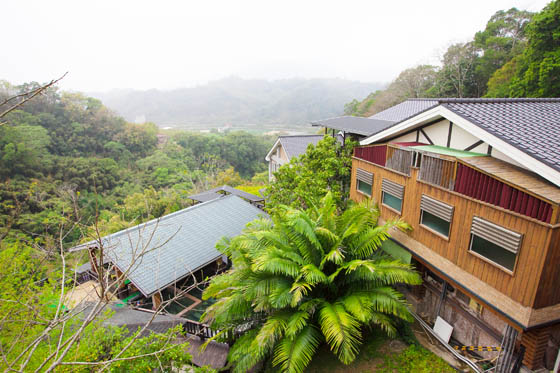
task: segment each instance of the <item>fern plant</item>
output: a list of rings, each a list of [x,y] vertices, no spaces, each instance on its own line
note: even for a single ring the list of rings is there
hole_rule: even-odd
[[[212,297],[218,300],[203,314],[203,320],[223,332],[241,334],[230,350],[229,359],[236,372],[243,372],[269,359],[284,372],[303,372],[321,343],[326,343],[342,363],[349,364],[357,357],[362,339],[362,328],[377,325],[390,335],[395,335],[394,317],[406,320],[411,319],[404,297],[391,286],[398,283],[419,284],[421,279],[411,266],[384,255],[382,250],[377,250],[383,241],[389,237],[388,230],[392,227],[409,230],[409,225],[400,220],[378,225],[379,210],[370,202],[353,205],[339,216],[333,196],[329,192],[319,204],[304,212],[283,205],[270,219],[257,220],[248,225],[242,234],[230,240],[223,239],[218,247],[233,263],[232,269],[213,279],[204,294],[205,299]]]

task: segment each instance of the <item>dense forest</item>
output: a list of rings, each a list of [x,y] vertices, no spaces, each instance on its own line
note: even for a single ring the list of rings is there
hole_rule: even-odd
[[[471,41],[449,45],[441,60],[441,66],[421,65],[404,70],[386,89],[375,91],[362,101],[355,99],[345,105],[345,113],[349,115],[369,116],[410,98],[433,97],[560,97],[560,2],[554,0],[539,13],[532,13],[514,8],[496,12],[489,20],[484,30],[477,32]]]
[[[97,217],[99,227],[106,233],[121,229],[140,220],[156,217],[189,206],[188,194],[226,183],[233,186],[251,183],[251,178],[257,186],[267,179],[264,158],[274,139],[241,132],[202,134],[183,132],[171,132],[158,135],[158,128],[152,123],[138,125],[130,123],[112,113],[97,99],[74,93],[58,92],[56,88],[51,88],[42,95],[36,97],[4,117],[0,130],[0,237],[7,235],[42,242],[57,233],[64,222],[68,228],[73,224],[78,224],[65,237],[65,243],[72,243],[84,235]],[[4,81],[0,95],[0,102],[9,96],[28,91],[38,86],[35,82],[15,87]]]
[[[159,90],[137,91],[113,91],[102,93],[91,93],[92,96],[100,99],[109,107],[130,121],[134,121],[139,116],[163,126],[213,126],[258,124],[259,125],[301,125],[315,119],[340,115],[344,104],[355,97],[365,97],[374,90],[380,88],[381,84],[356,82],[339,79],[291,79],[271,81],[261,80],[252,80],[230,77],[192,88],[185,88],[166,91]]]

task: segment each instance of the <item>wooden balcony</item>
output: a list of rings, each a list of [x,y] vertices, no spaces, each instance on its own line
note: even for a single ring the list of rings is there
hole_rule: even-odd
[[[418,168],[416,179],[482,201],[549,223],[558,221],[558,205],[560,201],[560,188],[549,183],[529,171],[521,169],[498,159],[462,151],[449,150],[441,147],[415,146],[411,147],[389,144],[355,148],[355,158],[363,160],[391,170],[403,175],[410,176],[411,168]],[[425,149],[432,149],[440,153],[432,152]]]

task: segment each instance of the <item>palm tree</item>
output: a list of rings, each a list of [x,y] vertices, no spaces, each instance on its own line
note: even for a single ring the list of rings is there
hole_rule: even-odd
[[[408,225],[400,220],[378,225],[379,210],[369,202],[352,206],[338,216],[333,196],[329,193],[321,200],[321,204],[302,211],[283,206],[271,219],[261,219],[250,223],[241,235],[229,240],[222,240],[218,246],[233,262],[233,269],[213,279],[204,294],[205,300],[211,297],[218,300],[203,314],[203,321],[224,332],[243,333],[230,350],[229,358],[236,372],[244,372],[269,358],[285,372],[303,372],[321,343],[326,343],[342,363],[349,364],[356,358],[361,344],[363,327],[377,325],[391,335],[396,334],[393,322],[395,317],[411,321],[411,317],[403,296],[390,286],[398,283],[419,284],[421,280],[417,273],[408,265],[384,255],[382,250],[377,250],[388,235],[389,228],[410,229]]]

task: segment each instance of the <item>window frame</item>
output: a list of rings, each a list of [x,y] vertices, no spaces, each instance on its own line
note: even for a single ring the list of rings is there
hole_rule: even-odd
[[[372,196],[373,184],[369,184],[364,181],[357,179],[356,180],[356,191],[368,197],[370,197]],[[362,190],[359,188],[360,184],[361,183],[369,186],[370,192],[371,193],[367,193]]]
[[[421,196],[419,225],[423,228],[440,237],[448,241],[450,240],[450,237],[452,228],[454,212],[454,206],[436,199],[427,195],[423,194]],[[438,231],[434,228],[424,223],[424,214],[425,212],[440,220],[449,224],[447,235]]]
[[[469,242],[468,253],[490,264],[508,274],[513,276],[515,272],[519,258],[523,240],[523,235],[519,233],[486,220],[475,216],[473,218],[473,223],[477,219],[485,223],[495,226],[512,234],[519,235],[519,241],[517,251],[513,252],[512,250],[508,249],[501,245],[477,234],[472,231],[472,222],[471,225],[470,238]],[[472,248],[474,240],[474,236],[486,241],[502,249],[515,255],[515,259],[513,264],[512,269],[510,269],[499,263],[473,250]]]
[[[451,231],[452,222],[449,222],[429,212],[422,209],[420,209],[420,219],[419,226],[423,228],[445,240],[449,241],[450,237]],[[423,218],[424,212],[428,213],[430,214],[436,218],[441,220],[449,224],[448,234],[446,235],[423,223]]]
[[[514,274],[516,268],[519,255],[515,253],[515,259],[513,269],[510,269],[477,252],[472,250],[473,236],[486,240],[484,238],[474,234],[475,233],[470,233],[470,239],[469,244],[468,253],[480,259],[510,275]],[[495,245],[506,251],[509,251],[504,248],[498,245],[494,244]]]
[[[390,180],[385,178],[383,178],[382,182],[382,186],[381,203],[384,207],[398,214],[398,215],[402,215],[403,208],[404,202],[404,190],[405,186],[396,182]],[[400,200],[400,210],[397,209],[385,203],[385,196],[386,194],[396,199]],[[391,183],[395,187],[401,188],[402,197],[399,197],[387,190],[389,188],[391,188]]]
[[[356,179],[356,188],[355,186],[356,192],[357,192],[371,198],[373,194],[374,176],[375,175],[371,172],[357,167],[356,170],[355,181]],[[369,193],[367,193],[359,189],[360,183],[360,182],[364,184],[369,185]]]
[[[382,199],[382,205],[387,208],[401,215],[402,213],[404,198],[402,198],[402,199],[388,192],[384,191],[382,191],[382,196],[381,201]],[[386,194],[392,197],[401,201],[401,206],[400,210],[398,210],[395,208],[385,203],[385,194]]]

